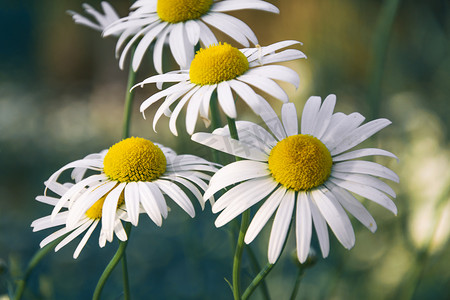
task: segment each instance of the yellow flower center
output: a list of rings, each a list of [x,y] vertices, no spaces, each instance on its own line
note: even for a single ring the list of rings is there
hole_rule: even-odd
[[[268,162],[269,168],[275,180],[287,188],[297,191],[304,190],[309,190],[320,185],[326,181],[331,174],[332,160],[331,154],[324,144],[318,139],[309,135],[298,134],[300,135],[290,136],[277,143],[277,144],[271,151]]]
[[[177,23],[199,18],[203,15],[208,12],[210,8],[213,3],[213,0],[157,0],[157,13],[161,20],[170,23]]]
[[[104,173],[112,180],[119,182],[153,181],[163,174],[166,169],[166,159],[161,149],[150,141],[142,138],[132,137],[117,143],[110,148],[104,159]]]
[[[249,62],[245,55],[238,49],[226,43],[222,44],[220,43],[217,45],[212,45],[205,49],[200,49],[196,54],[191,64],[189,73],[191,82],[200,85],[210,85],[233,79],[245,73],[249,68]]]
[[[102,216],[102,208],[105,200],[109,192],[107,194],[102,197],[91,206],[85,213],[88,218],[96,220],[96,219],[100,219]],[[117,208],[124,204],[124,193],[122,192],[120,196],[118,201]]]

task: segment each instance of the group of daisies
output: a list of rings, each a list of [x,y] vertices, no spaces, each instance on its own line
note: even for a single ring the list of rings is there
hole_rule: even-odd
[[[84,234],[75,251],[74,258],[78,256],[96,227],[100,225],[99,244],[101,248],[115,236],[123,241],[128,238],[122,222],[137,226],[140,213],[146,213],[158,227],[168,215],[168,205],[175,203],[191,216],[196,216],[192,199],[196,198],[203,210],[208,200],[214,213],[220,213],[215,222],[216,227],[223,226],[250,208],[258,205],[245,236],[245,242],[250,244],[274,214],[268,247],[268,261],[274,264],[280,256],[291,222],[294,218],[298,260],[303,263],[307,258],[314,226],[323,257],[329,254],[328,226],[345,249],[355,245],[355,235],[347,213],[351,214],[373,233],[377,227],[374,218],[354,195],[360,196],[375,202],[396,214],[397,210],[392,198],[396,192],[380,178],[398,182],[398,176],[388,168],[376,163],[357,158],[379,155],[396,158],[394,154],[377,148],[352,149],[389,124],[388,119],[378,119],[362,124],[365,119],[360,113],[333,113],[337,97],[330,95],[323,100],[314,96],[307,100],[299,123],[295,107],[277,81],[284,81],[299,87],[299,76],[295,71],[277,63],[306,57],[300,50],[286,48],[300,43],[296,41],[283,41],[262,47],[248,25],[225,12],[248,9],[279,13],[274,5],[261,0],[138,0],[131,6],[129,15],[121,19],[107,2],[102,2],[102,13],[85,3],[84,10],[92,19],[70,11],[75,22],[101,31],[104,36],[115,36],[117,40],[116,54],[122,69],[128,55],[133,69],[137,71],[145,54],[152,52],[154,68],[159,74],[148,78],[137,85],[156,83],[160,91],[147,98],[140,107],[142,113],[159,100],[163,100],[153,117],[153,128],[163,115],[169,117],[170,131],[177,136],[176,119],[186,105],[186,130],[196,142],[241,158],[223,167],[193,155],[179,155],[169,148],[139,137],[127,138],[104,150],[68,164],[57,171],[45,182],[45,193],[36,200],[53,206],[52,214],[34,221],[32,225],[34,231],[63,226],[40,242],[41,247],[66,234],[55,250],[59,249],[80,235]],[[263,122],[264,126],[247,121],[235,121],[235,128],[217,128],[211,133],[194,133],[198,117],[209,127],[210,123],[210,101],[217,101],[222,112],[231,120],[238,118],[235,101],[239,97]],[[181,69],[163,74],[162,55],[166,45]],[[246,48],[239,49],[218,41],[210,28],[221,31]],[[280,118],[259,92],[261,91],[283,102]],[[60,174],[71,168],[72,182],[59,183]],[[202,48],[194,54],[194,47],[200,44]],[[162,90],[163,83],[173,84]],[[53,196],[47,195],[47,190],[53,191]],[[233,133],[237,129],[238,140]]]

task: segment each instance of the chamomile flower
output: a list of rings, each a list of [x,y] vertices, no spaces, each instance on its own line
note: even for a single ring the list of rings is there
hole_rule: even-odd
[[[222,168],[211,178],[209,186],[204,195],[206,199],[222,189],[234,185],[217,200],[212,208],[214,213],[221,212],[215,222],[216,227],[222,226],[260,201],[264,202],[254,216],[245,235],[245,243],[251,243],[275,212],[268,249],[268,259],[271,264],[279,258],[294,213],[298,260],[302,263],[306,260],[310,246],[313,223],[317,234],[323,257],[329,254],[329,241],[327,223],[343,247],[351,249],[355,242],[355,235],[346,211],[350,213],[371,231],[375,232],[377,227],[374,219],[366,209],[352,194],[356,194],[375,202],[396,214],[397,208],[389,196],[395,197],[395,191],[377,177],[399,182],[399,178],[393,171],[377,163],[354,159],[374,155],[379,155],[397,158],[391,152],[375,148],[367,148],[348,151],[391,123],[388,119],[377,119],[361,125],[365,118],[359,113],[346,114],[333,112],[336,99],[335,95],[329,95],[321,105],[321,97],[310,97],[305,106],[299,131],[295,106],[291,103],[283,104],[281,122],[269,105],[262,116],[272,134],[260,126],[251,122],[236,122],[240,141],[231,139],[228,127],[220,128],[212,133],[197,133],[192,136],[193,140],[211,147],[247,159],[232,163]]]
[[[104,13],[98,11],[88,4],[84,3],[82,6],[86,13],[90,15],[95,20],[92,20],[80,14],[70,10],[68,12],[72,17],[75,23],[80,24],[101,32],[108,26],[116,21],[120,19],[116,11],[108,2],[102,1],[101,4]],[[119,33],[116,34],[119,35]]]
[[[225,14],[224,12],[246,9],[254,9],[276,13],[280,11],[273,5],[261,0],[138,0],[131,7],[130,15],[121,19],[105,29],[104,36],[120,34],[116,49],[116,56],[119,56],[120,50],[127,40],[129,40],[120,55],[119,66],[123,69],[125,58],[133,45],[138,44],[133,57],[132,66],[135,71],[138,69],[143,57],[147,50],[154,41],[153,59],[155,68],[158,73],[162,73],[162,51],[164,43],[168,41],[173,56],[182,69],[188,68],[191,61],[194,56],[194,47],[200,42],[205,46],[217,43],[217,39],[209,27],[212,26],[228,35],[245,47],[249,47],[249,41],[256,45],[258,41],[252,30],[242,21],[232,16]]]
[[[88,229],[86,236],[90,236],[96,225],[101,222],[100,247],[108,241],[112,241],[114,231],[121,240],[127,239],[120,223],[121,218],[137,226],[140,212],[145,212],[156,225],[161,226],[163,218],[167,218],[168,212],[165,195],[177,204],[192,217],[196,216],[195,211],[188,195],[192,194],[200,203],[203,209],[205,204],[200,189],[205,190],[210,177],[207,173],[217,171],[217,166],[197,156],[189,155],[178,155],[172,150],[145,139],[132,137],[117,143],[108,150],[89,155],[83,159],[72,162],[61,168],[50,177],[46,183],[47,187],[55,191],[55,187],[62,187],[57,181],[62,172],[73,168],[72,177],[76,182],[69,188],[56,191],[62,197],[56,200],[45,197],[37,200],[44,201],[49,201],[54,207],[50,216],[32,225],[38,230],[58,225],[65,224],[65,228],[42,242],[44,244],[67,232],[74,231],[65,239],[66,243]],[[87,169],[98,173],[85,177]],[[63,207],[67,207],[67,211],[60,212]],[[189,190],[188,194],[183,189]]]
[[[274,52],[292,45],[300,43],[296,41],[283,41],[264,47],[249,48],[240,50],[226,43],[213,45],[205,49],[200,49],[193,60],[189,69],[172,72],[165,74],[152,76],[135,86],[140,86],[150,83],[157,83],[160,88],[164,82],[175,82],[176,84],[154,94],[143,102],[140,107],[142,114],[152,104],[165,97],[164,101],[157,111],[153,120],[153,126],[154,130],[159,119],[163,114],[170,115],[170,131],[177,136],[176,120],[183,107],[188,103],[186,117],[186,129],[189,134],[193,133],[199,115],[208,126],[209,120],[209,106],[212,94],[217,89],[218,103],[224,113],[231,118],[236,118],[237,115],[233,90],[256,114],[260,113],[261,102],[267,102],[257,95],[253,88],[254,87],[284,102],[289,102],[288,95],[273,79],[288,82],[298,87],[300,79],[297,73],[288,67],[272,64],[306,57],[301,51],[294,49],[288,49],[278,52]],[[170,106],[180,99],[171,113]]]

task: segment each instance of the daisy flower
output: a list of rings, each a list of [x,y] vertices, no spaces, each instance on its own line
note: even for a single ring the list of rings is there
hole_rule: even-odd
[[[101,223],[100,246],[103,247],[107,241],[112,241],[114,231],[120,240],[128,239],[119,220],[124,219],[137,227],[140,211],[145,212],[156,225],[162,226],[162,218],[166,218],[168,214],[168,209],[164,195],[171,199],[192,217],[195,217],[195,210],[189,198],[189,193],[199,201],[203,210],[205,204],[200,189],[204,191],[211,176],[204,172],[216,172],[217,166],[197,156],[189,155],[178,155],[172,150],[145,139],[132,137],[117,143],[107,150],[87,156],[83,159],[75,161],[66,165],[53,174],[46,183],[47,188],[54,191],[61,196],[58,200],[47,196],[38,197],[39,201],[48,203],[54,206],[51,215],[35,221],[31,226],[38,230],[65,224],[64,228],[51,235],[41,243],[41,247],[68,232],[73,231],[56,249],[60,248],[85,231],[88,230],[74,256],[78,255],[97,224]],[[62,172],[73,168],[72,177],[76,183],[69,187],[63,187],[57,181]],[[85,177],[87,170],[91,170],[98,173]],[[66,206],[66,211],[60,212]],[[188,190],[188,195],[183,189]]]
[[[220,107],[227,116],[234,119],[237,115],[233,92],[239,96],[256,114],[260,113],[261,102],[267,102],[258,96],[252,86],[284,102],[289,102],[288,95],[273,79],[291,83],[297,88],[300,80],[298,74],[288,67],[272,64],[306,57],[301,51],[294,49],[288,49],[278,52],[274,52],[286,47],[301,43],[297,41],[283,41],[264,47],[249,48],[240,50],[226,43],[214,45],[198,51],[188,69],[150,77],[135,86],[151,83],[157,83],[160,89],[164,82],[176,82],[173,86],[154,94],[143,102],[140,107],[142,114],[152,104],[165,97],[165,101],[156,112],[153,122],[154,131],[159,118],[164,114],[170,115],[170,131],[177,136],[176,120],[181,110],[187,102],[186,129],[189,134],[193,134],[198,115],[209,126],[209,106],[212,94],[217,89],[218,102]],[[169,107],[181,97],[172,114]]]
[[[236,122],[240,141],[231,139],[228,127],[220,128],[212,133],[197,133],[192,136],[193,140],[211,147],[247,159],[232,163],[222,168],[212,178],[204,196],[206,200],[221,189],[229,187],[228,191],[219,198],[212,207],[214,213],[221,212],[214,224],[219,227],[224,225],[249,208],[262,200],[264,202],[252,219],[245,236],[245,243],[251,243],[275,212],[268,248],[268,259],[270,263],[275,263],[281,252],[294,212],[298,260],[302,263],[306,260],[310,246],[313,223],[315,228],[323,257],[329,254],[329,241],[327,223],[343,247],[351,249],[355,242],[355,235],[346,211],[351,214],[374,233],[377,227],[374,219],[361,203],[351,194],[353,193],[375,202],[396,214],[398,209],[390,198],[396,196],[392,188],[376,177],[398,182],[399,178],[393,171],[377,163],[354,159],[374,155],[379,155],[397,158],[392,153],[376,148],[367,148],[348,151],[391,123],[388,119],[377,119],[361,125],[365,118],[357,112],[349,115],[341,113],[333,113],[336,99],[335,95],[329,95],[321,105],[321,97],[311,97],[304,107],[299,133],[296,111],[293,103],[283,104],[281,122],[269,105],[262,116],[272,134],[260,126],[251,122]]]
[[[104,13],[98,11],[88,4],[84,3],[83,8],[87,14],[91,15],[94,20],[93,21],[86,17],[80,14],[70,10],[68,12],[72,17],[75,23],[80,24],[101,32],[108,26],[116,21],[120,19],[117,13],[114,9],[108,2],[102,1],[101,4]]]
[[[155,68],[158,73],[162,73],[162,51],[164,43],[168,40],[173,57],[183,70],[188,67],[194,55],[194,47],[200,42],[205,46],[217,43],[217,39],[208,26],[212,26],[226,34],[245,47],[249,47],[249,41],[256,45],[258,41],[250,27],[240,20],[223,12],[247,9],[253,9],[271,12],[279,13],[278,8],[271,4],[261,0],[137,0],[131,7],[132,12],[127,16],[112,24],[104,32],[104,36],[120,34],[116,49],[116,56],[119,56],[120,50],[127,40],[129,40],[120,55],[119,66],[123,69],[125,58],[130,51],[132,45],[138,44],[133,57],[132,66],[135,71],[138,69],[143,57],[154,40],[153,60]]]

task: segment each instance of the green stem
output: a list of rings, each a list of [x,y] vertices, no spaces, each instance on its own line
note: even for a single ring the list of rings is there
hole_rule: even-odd
[[[131,223],[125,222],[125,229],[128,239],[125,241],[120,241],[119,246],[115,254],[105,269],[100,278],[95,289],[92,300],[96,300],[100,299],[101,292],[107,280],[116,266],[123,257],[124,256],[127,245],[129,239],[129,235],[131,230]],[[128,271],[124,270],[124,278],[127,277],[127,272]],[[128,281],[128,279],[125,280]]]
[[[233,271],[232,276],[233,294],[235,300],[241,299],[240,294],[240,273],[242,257],[243,252],[244,248],[244,239],[246,231],[248,227],[250,216],[250,210],[248,209],[242,214],[241,225],[239,233],[238,240],[235,252],[233,263]]]
[[[123,121],[123,125],[122,138],[125,139],[129,137],[130,135],[130,129],[131,117],[134,95],[134,90],[130,89],[135,85],[136,81],[136,72],[134,72],[131,64],[130,64],[128,76],[127,90],[125,99],[125,103]],[[133,46],[132,52],[134,55],[135,46]]]
[[[249,224],[250,216],[250,211],[248,208],[242,215],[241,224],[237,243],[234,256],[233,263],[232,282],[234,299],[236,300],[241,299],[240,290],[240,272],[241,268],[242,256],[244,248],[244,238]],[[231,138],[237,140],[239,139],[236,127],[235,120],[231,118],[227,117],[228,124]],[[236,161],[240,160],[240,158],[236,157]]]
[[[298,292],[301,281],[302,280],[304,275],[305,269],[304,267],[299,267],[299,269],[295,284],[291,295],[290,300],[295,300],[296,297]]]
[[[398,9],[401,0],[385,0],[382,9],[380,13],[379,22],[375,32],[373,52],[372,69],[368,94],[368,99],[370,106],[372,120],[378,117],[381,105],[380,97],[381,93],[381,86],[389,42],[389,40],[393,25]]]
[[[248,299],[261,282],[264,282],[264,279],[272,269],[274,265],[274,264],[267,263],[265,266],[258,274],[247,288],[244,293],[242,297],[242,300],[244,300]]]
[[[258,270],[262,270],[257,259],[251,247],[248,245],[246,248],[249,255],[250,261],[256,273]],[[262,278],[260,282],[262,290],[263,297],[265,300],[269,300],[271,298],[270,297],[267,285],[265,281],[264,280],[265,274],[263,278]],[[243,295],[243,300],[247,291],[248,290],[246,290]],[[260,283],[258,282],[255,287],[255,289],[258,284]],[[253,292],[251,290],[250,294]]]
[[[131,299],[130,294],[130,290],[128,277],[128,273],[127,262],[126,254],[124,251],[122,259],[122,271],[124,290],[124,300],[129,300]]]
[[[68,234],[66,234],[53,241],[37,251],[35,255],[32,258],[30,262],[22,279],[19,280],[17,285],[18,285],[15,295],[14,300],[19,300],[22,296],[26,287],[26,284],[29,277],[34,269],[42,259],[60,243],[67,235]]]

